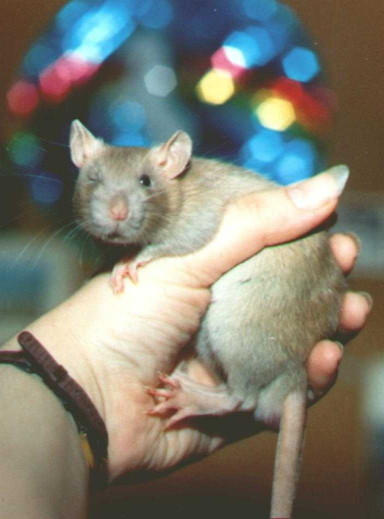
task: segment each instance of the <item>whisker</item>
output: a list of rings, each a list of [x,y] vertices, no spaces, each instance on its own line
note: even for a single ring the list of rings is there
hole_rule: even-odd
[[[46,240],[45,244],[41,247],[40,251],[35,260],[33,268],[37,268],[36,267],[45,251],[54,238],[60,234],[63,230],[67,228],[71,225],[73,225],[72,221],[60,228],[56,231]]]
[[[63,240],[63,243],[71,239],[77,235],[75,234],[80,234],[81,236],[82,230],[76,222],[72,222],[72,225],[75,227],[67,233]]]
[[[47,176],[42,173],[41,174],[33,173],[21,173],[17,172],[19,173],[14,173],[0,174],[0,181],[3,177],[5,179],[9,179],[9,177],[16,179],[19,178],[27,179],[36,178],[43,179],[47,181],[47,182],[51,182],[62,183],[60,180],[52,177]]]
[[[69,145],[65,143],[61,143],[59,142],[53,141],[39,137],[39,141],[42,142],[49,143],[47,144],[52,144],[56,146],[62,147],[69,148]]]
[[[24,255],[31,246],[34,243],[43,235],[48,228],[48,227],[35,234],[37,235],[31,239],[20,252],[14,261],[11,268],[15,268],[18,264]]]
[[[92,247],[95,251],[95,248],[94,243],[90,234],[84,232],[85,238],[80,249],[79,250],[79,263],[80,267],[84,272],[84,262],[85,264],[84,258],[87,242],[91,241]]]

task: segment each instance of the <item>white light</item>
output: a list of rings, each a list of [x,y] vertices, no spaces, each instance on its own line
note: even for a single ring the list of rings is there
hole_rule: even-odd
[[[177,81],[176,76],[174,71],[171,67],[167,66],[160,65],[156,65],[145,75],[144,80],[147,91],[151,94],[160,97],[166,97],[175,89],[177,85]]]
[[[224,51],[226,56],[229,61],[235,65],[245,68],[246,67],[246,63],[243,52],[239,49],[235,47],[231,46],[224,46]]]

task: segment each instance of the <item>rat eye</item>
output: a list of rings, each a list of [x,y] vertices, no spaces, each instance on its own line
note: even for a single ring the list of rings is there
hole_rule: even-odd
[[[145,187],[150,187],[152,184],[151,178],[148,175],[144,174],[139,178],[139,183]]]
[[[87,180],[91,183],[97,183],[101,181],[100,176],[97,170],[92,169],[88,172],[87,173]]]

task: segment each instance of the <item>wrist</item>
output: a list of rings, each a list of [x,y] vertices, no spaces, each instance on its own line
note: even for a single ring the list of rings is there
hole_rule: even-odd
[[[11,516],[36,518],[45,517],[85,517],[88,483],[88,471],[83,455],[76,427],[73,421],[54,394],[46,388],[39,377],[25,373],[11,366],[0,365],[2,424],[0,432],[0,454],[2,461],[0,465],[0,478],[2,483],[3,497],[1,507],[1,516],[7,517]]]
[[[152,398],[146,393],[144,386],[156,384],[159,370],[172,371],[181,348],[188,340],[197,327],[210,298],[209,290],[192,289],[156,280],[156,276],[144,276],[136,287],[128,284],[122,295],[113,294],[109,285],[109,274],[92,280],[65,302],[33,323],[27,328],[52,356],[86,392],[105,422],[109,437],[109,471],[111,477],[139,467],[145,457],[146,443],[148,436],[155,436],[161,432],[161,424],[151,418],[143,422],[143,412],[153,404]],[[135,449],[126,449],[127,445],[135,444]]]

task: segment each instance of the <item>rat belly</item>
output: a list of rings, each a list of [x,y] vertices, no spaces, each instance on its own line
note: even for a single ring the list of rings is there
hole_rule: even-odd
[[[221,383],[213,388],[194,382],[182,370],[182,366],[168,379],[161,381],[168,387],[155,394],[165,398],[154,410],[154,414],[161,414],[170,409],[178,410],[170,419],[168,426],[188,417],[204,415],[221,415],[238,410],[253,411],[255,418],[274,428],[278,426],[286,397],[295,391],[304,392],[306,388],[306,373],[304,365],[310,351],[317,341],[333,334],[337,327],[339,305],[344,286],[344,280],[325,243],[324,235],[320,234],[289,244],[265,249],[260,253],[225,274],[212,288],[212,302],[203,320],[193,345],[199,359],[213,371]]]
[[[302,242],[267,249],[227,273],[212,288],[212,303],[208,310],[196,339],[196,350],[200,358],[209,364],[225,383],[229,393],[242,401],[244,409],[256,409],[255,416],[263,421],[270,421],[269,413],[272,417],[280,414],[286,396],[295,389],[302,390],[307,382],[303,365],[316,341],[331,335],[337,327],[341,288],[343,284],[342,277],[329,252],[325,248],[325,258],[320,261],[321,269],[314,268],[318,247],[322,241],[322,237],[309,237],[304,247]]]

